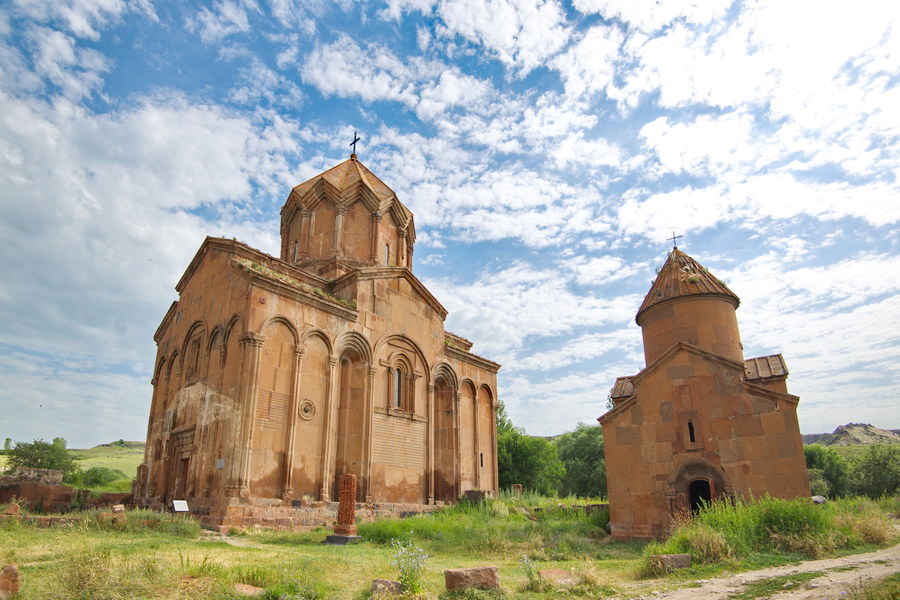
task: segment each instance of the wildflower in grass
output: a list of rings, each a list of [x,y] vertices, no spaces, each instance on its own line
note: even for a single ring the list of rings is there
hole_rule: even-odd
[[[428,556],[423,549],[417,546],[410,540],[405,542],[395,539],[392,543],[395,553],[391,564],[399,570],[398,580],[405,592],[422,593],[422,577],[426,560]]]

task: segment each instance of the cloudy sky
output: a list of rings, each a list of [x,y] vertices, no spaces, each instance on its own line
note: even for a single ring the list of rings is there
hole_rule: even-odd
[[[10,0],[0,8],[0,438],[66,437],[74,448],[145,435],[155,348],[152,335],[175,296],[174,286],[206,235],[232,236],[268,253],[278,253],[278,212],[291,187],[346,158],[353,130],[360,131],[359,159],[395,190],[417,219],[416,273],[450,311],[446,328],[476,342],[473,351],[502,363],[499,393],[515,423],[535,435],[558,434],[601,415],[614,377],[636,373],[644,365],[635,313],[677,231],[681,247],[727,283],[743,299],[738,314],[747,357],[783,352],[804,433],[824,432],[851,421],[900,428],[900,254],[899,250],[900,24],[895,5],[888,1],[710,0],[224,0],[201,4],[139,0]]]

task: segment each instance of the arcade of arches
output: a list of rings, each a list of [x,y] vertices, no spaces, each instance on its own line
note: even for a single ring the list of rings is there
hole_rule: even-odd
[[[373,505],[431,505],[454,501],[470,488],[497,494],[496,441],[496,376],[500,365],[470,352],[472,343],[443,329],[447,311],[411,272],[415,231],[412,214],[355,156],[293,189],[282,211],[282,254],[280,260],[233,240],[207,237],[176,288],[178,295],[154,336],[158,348],[145,459],[138,471],[134,497],[148,507],[183,498],[210,525],[262,524],[288,527],[315,524],[323,513],[303,518],[300,508],[320,506],[337,499],[337,481],[344,472],[357,474],[359,501]]]

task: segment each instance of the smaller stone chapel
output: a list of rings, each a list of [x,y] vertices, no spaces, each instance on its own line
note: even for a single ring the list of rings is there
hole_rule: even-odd
[[[745,359],[736,317],[739,299],[725,284],[676,246],[670,253],[636,315],[643,337],[645,368],[635,375],[617,379],[610,393],[612,408],[599,418],[603,431],[612,536],[619,538],[664,538],[676,513],[697,510],[703,501],[770,496],[784,498],[809,497],[810,491],[796,409],[799,398],[788,393],[786,383],[788,371],[781,354]]]
[[[455,500],[474,488],[489,495],[498,493],[496,424],[498,364],[471,352],[472,342],[443,329],[447,311],[413,273],[414,216],[390,188],[361,163],[355,155],[292,189],[281,211],[281,250],[278,259],[232,239],[206,238],[177,285],[178,295],[154,335],[157,351],[145,455],[133,491],[137,504],[152,507],[182,499],[209,526],[263,525],[290,528],[322,524],[335,509],[340,475],[355,474],[362,517],[418,511]]]

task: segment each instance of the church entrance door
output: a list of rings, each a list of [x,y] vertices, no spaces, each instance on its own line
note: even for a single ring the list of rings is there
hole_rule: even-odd
[[[709,480],[699,479],[690,482],[688,486],[688,492],[690,509],[691,513],[696,514],[705,505],[712,501],[711,493],[711,489]]]

